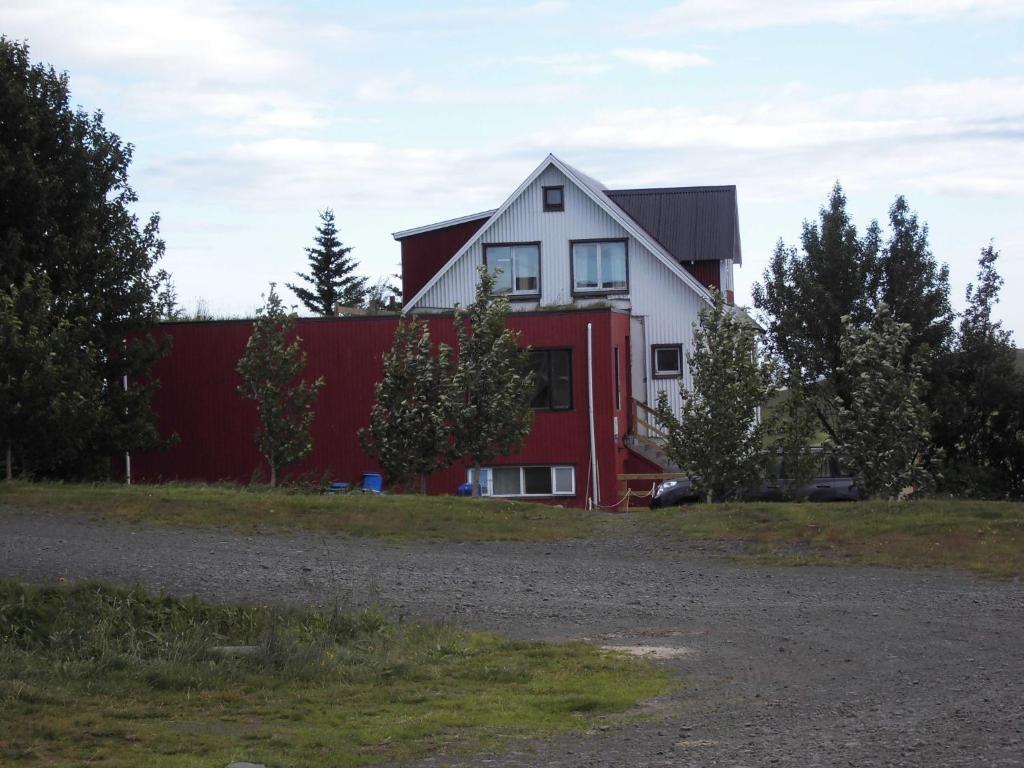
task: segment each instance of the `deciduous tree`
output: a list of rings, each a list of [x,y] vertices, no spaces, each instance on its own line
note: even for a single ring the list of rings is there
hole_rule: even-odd
[[[721,293],[713,291],[714,306],[701,310],[699,326],[694,328],[693,351],[689,359],[692,389],[679,385],[683,405],[681,419],[676,417],[664,392],[660,393],[656,410],[658,419],[668,429],[666,452],[672,460],[689,473],[695,488],[707,501],[721,501],[739,496],[754,484],[763,471],[763,425],[758,422],[757,409],[765,403],[772,390],[773,366],[762,358],[756,329],[725,302]]]
[[[449,465],[454,458],[453,433],[453,370],[450,347],[442,343],[435,352],[426,322],[413,320],[399,321],[391,350],[383,358],[383,375],[375,389],[375,399],[368,428],[360,430],[359,438],[364,450],[380,464],[391,483],[406,484],[418,477],[420,492],[425,494],[427,478],[430,474]]]
[[[301,347],[301,338],[297,337],[290,341],[296,320],[295,313],[287,313],[272,283],[264,305],[258,310],[246,350],[237,367],[243,383],[237,389],[241,395],[256,402],[260,423],[256,438],[259,449],[270,467],[270,486],[276,486],[280,469],[303,460],[313,450],[310,428],[314,418],[313,406],[319,390],[325,384],[322,376],[311,382],[301,380],[307,358]]]

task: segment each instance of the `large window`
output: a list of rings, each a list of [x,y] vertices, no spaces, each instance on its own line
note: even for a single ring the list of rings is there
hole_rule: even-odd
[[[576,241],[571,243],[572,257],[573,289],[574,293],[603,293],[624,292],[628,289],[627,250],[625,239],[612,241]]]
[[[540,293],[540,243],[527,243],[525,244],[496,244],[484,246],[484,259],[490,272],[495,275],[495,292],[513,297],[537,298]]]
[[[531,404],[534,409],[567,410],[572,409],[572,362],[570,350],[531,350],[530,357],[536,385],[535,394]]]
[[[575,487],[574,468],[570,466],[501,466],[481,469],[482,496],[572,496],[576,494]],[[468,480],[472,483],[472,470],[470,470]]]

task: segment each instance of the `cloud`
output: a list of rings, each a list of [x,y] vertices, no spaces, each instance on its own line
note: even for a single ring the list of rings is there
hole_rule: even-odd
[[[437,104],[525,104],[538,105],[559,103],[578,94],[578,86],[567,83],[547,83],[484,87],[464,87],[447,83],[420,82],[413,73],[404,73],[395,76],[371,78],[357,88],[355,94],[356,98],[365,102]]]
[[[629,49],[615,49],[611,52],[614,57],[627,62],[643,66],[655,73],[662,74],[670,73],[679,69],[710,66],[711,62],[704,56],[698,53],[642,48],[631,48]]]
[[[519,56],[514,60],[525,64],[540,66],[559,74],[582,75],[597,75],[605,73],[610,69],[610,65],[605,57],[590,53],[563,53],[541,56]],[[500,63],[507,64],[507,60],[489,59],[488,63],[493,64]]]
[[[1024,4],[1016,0],[850,0],[771,0],[685,0],[651,13],[637,23],[634,29],[637,33],[654,35],[696,29],[712,29],[735,30],[816,24],[863,25],[910,22],[937,22],[968,18],[987,20],[1024,17]]]

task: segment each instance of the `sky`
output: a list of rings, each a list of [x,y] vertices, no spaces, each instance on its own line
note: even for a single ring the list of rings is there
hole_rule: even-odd
[[[736,271],[737,302],[747,304],[779,238],[796,244],[803,220],[814,218],[837,179],[846,191],[852,216],[861,231],[902,193],[929,227],[932,252],[950,267],[953,305],[960,309],[981,248],[994,240],[1005,285],[997,315],[1024,346],[1024,0],[760,0],[449,2],[195,2],[0,0],[0,33],[30,43],[34,59],[69,72],[74,103],[104,112],[106,126],[136,146],[131,174],[140,216],[159,211],[168,268],[187,311],[203,306],[217,315],[250,314],[271,282],[295,282],[323,208],[334,208],[342,239],[371,278],[399,271],[400,250],[390,233],[499,206],[550,151],[612,188],[730,184],[738,187],[743,266]]]

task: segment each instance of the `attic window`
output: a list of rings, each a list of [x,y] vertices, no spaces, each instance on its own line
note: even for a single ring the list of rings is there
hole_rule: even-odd
[[[543,210],[546,212],[557,212],[564,211],[564,186],[545,186],[543,189]]]

